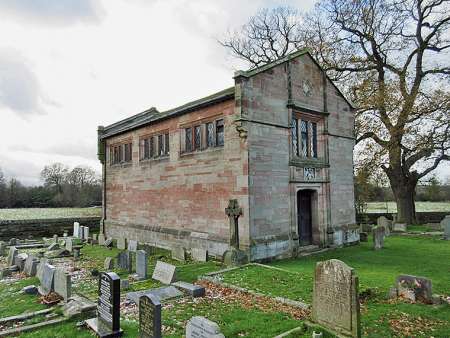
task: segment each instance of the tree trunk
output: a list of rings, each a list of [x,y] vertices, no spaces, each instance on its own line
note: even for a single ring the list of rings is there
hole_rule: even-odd
[[[401,182],[404,180],[399,180],[395,182],[391,182],[391,186],[393,191],[397,206],[397,223],[415,224],[417,223],[416,216],[414,198],[415,200],[415,191],[416,183],[411,181],[407,182]]]

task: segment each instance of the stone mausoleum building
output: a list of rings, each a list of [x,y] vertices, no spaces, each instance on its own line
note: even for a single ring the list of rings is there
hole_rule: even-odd
[[[246,251],[251,261],[290,256],[304,250],[357,242],[359,237],[355,224],[353,178],[354,116],[352,107],[307,51],[301,50],[260,68],[235,73],[233,87],[164,112],[152,108],[106,127],[99,127],[99,157],[103,165],[104,202],[103,207],[103,227],[107,236],[115,238],[124,237],[164,248],[176,246],[207,249],[210,255],[220,257],[229,247],[230,223],[225,211],[230,199],[237,199],[243,213],[239,220],[240,249]]]

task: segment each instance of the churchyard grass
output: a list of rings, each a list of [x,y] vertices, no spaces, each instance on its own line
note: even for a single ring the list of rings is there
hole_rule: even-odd
[[[291,273],[288,273],[258,266],[252,266],[229,272],[222,275],[224,282],[232,284],[270,295],[286,297],[296,300],[312,301],[313,275],[316,262],[333,258],[341,260],[355,269],[359,277],[359,291],[364,299],[361,313],[363,332],[366,336],[375,337],[403,336],[409,330],[413,330],[408,334],[420,337],[450,337],[450,305],[435,306],[419,304],[410,304],[403,301],[390,301],[385,298],[390,287],[394,286],[395,278],[401,274],[409,274],[431,278],[433,285],[433,293],[450,296],[450,267],[449,263],[450,251],[449,241],[442,241],[439,237],[425,236],[392,236],[385,239],[385,248],[376,252],[373,251],[371,237],[368,242],[356,246],[339,249],[308,257],[273,262],[269,265],[287,270]]]
[[[450,212],[450,201],[445,202],[415,202],[417,212],[446,212],[446,211]],[[367,202],[367,213],[396,213],[397,211],[396,207],[396,203],[392,201],[387,202]]]
[[[17,220],[40,219],[66,218],[83,217],[96,217],[101,216],[101,207],[90,207],[88,208],[28,208],[6,209],[0,209],[0,220]]]

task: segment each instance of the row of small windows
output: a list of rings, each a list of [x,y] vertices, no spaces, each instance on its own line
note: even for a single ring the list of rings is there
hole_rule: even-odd
[[[218,120],[190,127],[184,129],[184,142],[182,152],[190,152],[209,148],[224,146],[224,123],[223,119],[218,119]]]
[[[291,134],[293,153],[297,156],[304,157],[317,158],[317,123],[306,120],[294,118],[293,117],[291,129]]]
[[[182,153],[191,152],[204,149],[223,146],[224,144],[224,122],[222,118],[218,120],[183,129],[184,135],[182,139]],[[149,136],[140,140],[139,149],[140,160],[167,157],[170,153],[170,144],[169,133],[165,132],[160,134]],[[110,165],[131,162],[132,158],[132,142],[123,144],[110,146]]]

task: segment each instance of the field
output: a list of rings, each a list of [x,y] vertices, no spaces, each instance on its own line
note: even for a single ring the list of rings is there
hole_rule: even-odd
[[[8,209],[0,209],[0,220],[15,220],[38,219],[66,218],[97,216],[101,216],[101,207],[91,207],[89,208],[30,208]]]
[[[416,211],[419,212],[446,212],[446,211],[450,212],[450,202],[416,202]],[[367,202],[367,213],[397,213],[396,203],[391,201],[389,202]]]

